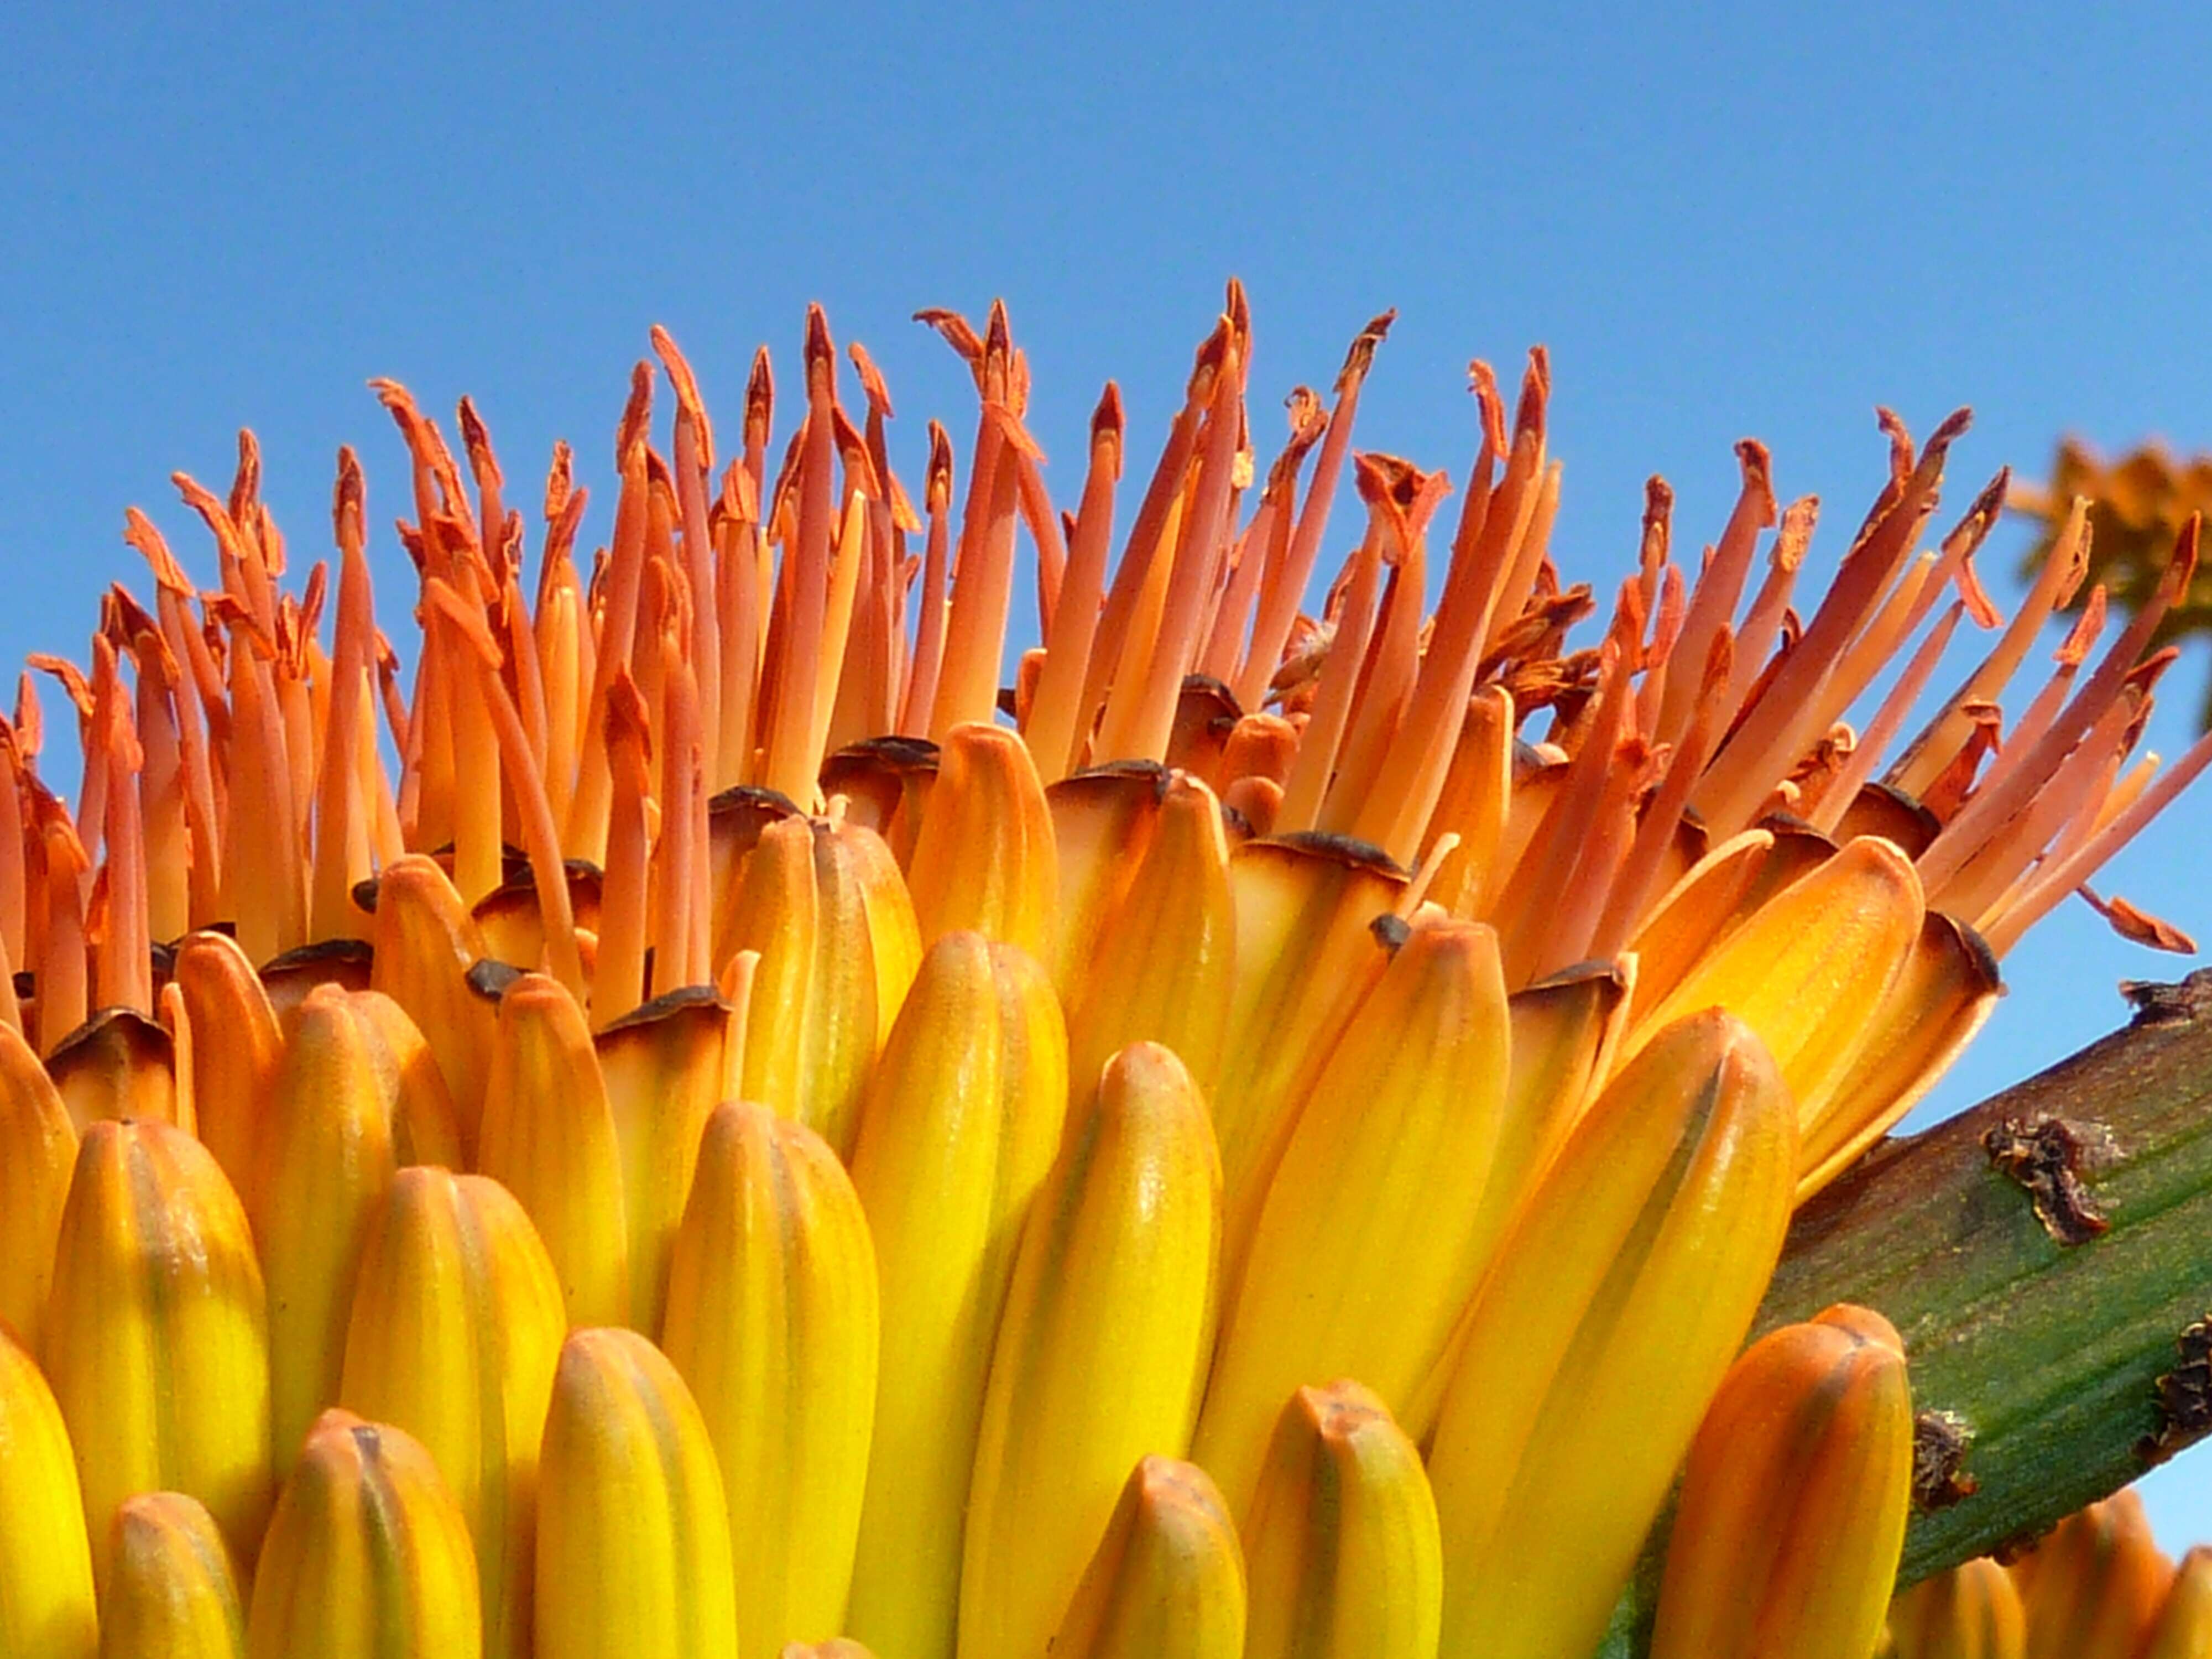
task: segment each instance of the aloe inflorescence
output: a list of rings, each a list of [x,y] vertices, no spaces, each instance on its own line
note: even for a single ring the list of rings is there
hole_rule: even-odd
[[[514,507],[483,419],[464,400],[456,448],[398,385],[374,383],[412,463],[398,535],[417,576],[404,650],[378,623],[363,469],[340,453],[330,562],[297,578],[247,441],[226,495],[177,479],[217,556],[204,590],[147,516],[127,520],[153,586],[104,596],[88,669],[53,658],[85,757],[73,806],[40,777],[40,707],[28,675],[0,750],[0,1649],[56,1654],[878,1654],[887,1659],[1109,1655],[1575,1656],[1592,1647],[1680,1477],[1656,1640],[1665,1654],[1867,1654],[1881,1634],[1905,1516],[1913,1428],[1904,1344],[1877,1313],[1841,1306],[1743,1348],[1794,1207],[1840,1175],[1936,1082],[1990,1012],[2002,957],[2212,761],[2136,756],[2166,653],[2149,646],[2195,562],[2195,526],[2124,629],[2091,593],[2046,679],[2008,690],[2088,565],[2081,504],[2009,620],[1974,579],[2004,475],[1942,526],[1937,497],[1963,412],[1918,444],[1887,413],[1887,475],[1824,593],[1801,592],[1818,504],[1777,502],[1765,449],[1744,442],[1735,509],[1698,559],[1674,556],[1669,492],[1653,481],[1633,568],[1608,594],[1560,572],[1543,353],[1511,403],[1475,363],[1474,459],[1462,480],[1352,446],[1360,393],[1390,319],[1361,330],[1328,396],[1297,388],[1279,446],[1249,422],[1250,314],[1233,284],[1139,490],[1109,384],[1068,485],[1049,483],[1007,314],[922,313],[972,370],[981,410],[963,459],[934,422],[917,489],[892,468],[884,380],[813,311],[783,422],[765,350],[723,441],[672,339],[637,370],[617,431],[611,534],[588,560],[571,452],[557,448],[538,512]],[[2113,894],[2090,896],[2124,933],[2179,947],[2179,932]],[[1015,586],[1034,586],[1042,639],[1008,657]],[[1967,626],[1990,635],[1961,679],[1936,683]]]

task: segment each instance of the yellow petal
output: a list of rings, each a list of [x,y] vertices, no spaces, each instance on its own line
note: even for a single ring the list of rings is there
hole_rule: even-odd
[[[233,1183],[240,1192],[250,1183],[260,1113],[267,1099],[283,1048],[275,1012],[256,973],[238,945],[226,934],[202,931],[187,935],[175,947],[173,981],[181,990],[191,1025],[203,1038],[192,1046],[192,1091],[198,1133]]]
[[[1486,926],[1445,920],[1415,927],[1348,1027],[1298,1115],[1267,1193],[1239,1279],[1230,1292],[1194,1450],[1238,1512],[1245,1512],[1284,1402],[1310,1379],[1357,1375],[1394,1409],[1403,1407],[1437,1362],[1486,1262],[1473,1248],[1507,1089],[1509,1012],[1496,935]]]
[[[428,1452],[403,1431],[334,1408],[318,1419],[278,1498],[253,1583],[247,1623],[248,1659],[444,1659],[479,1651],[481,1628],[477,1573],[466,1525]]]
[[[76,1448],[97,1580],[106,1583],[109,1515],[128,1495],[170,1489],[197,1498],[210,1509],[240,1561],[252,1561],[272,1495],[268,1344],[264,1285],[243,1208],[206,1149],[180,1131],[161,1123],[98,1122],[84,1134],[60,1229],[41,1358]]]
[[[1205,783],[1179,772],[1168,781],[1154,832],[1128,888],[1101,927],[1091,951],[1068,982],[1077,990],[1069,1019],[1070,1074],[1079,1087],[1091,1085],[1112,1054],[1139,1040],[1161,1042],[1183,1059],[1203,1091],[1210,1091],[1218,1070],[1225,1031],[1234,951],[1234,916],[1228,876],[1228,851],[1218,800]]]
[[[1910,1500],[1914,1426],[1901,1341],[1881,1316],[1863,1309],[1841,1307],[1768,1334],[1736,1360],[1712,1401],[1691,1449],[1668,1547],[1652,1646],[1653,1659],[1747,1659],[1782,1652],[1805,1659],[1863,1659],[1878,1640],[1903,1540]]]
[[[1436,1506],[1417,1449],[1378,1396],[1354,1382],[1340,1380],[1323,1387],[1299,1388],[1279,1416],[1244,1530],[1251,1609],[1246,1659],[1434,1659],[1439,1638],[1443,1571]]]
[[[556,979],[533,973],[514,981],[501,995],[480,1133],[478,1169],[510,1190],[532,1218],[559,1279],[569,1326],[623,1323],[629,1318],[630,1291],[628,1231],[620,1147],[600,1066],[583,1010]]]
[[[733,1659],[737,1650],[726,1510],[712,1445],[696,1406],[677,1371],[652,1344],[631,1331],[596,1328],[573,1333],[562,1350],[544,1435],[537,1533],[537,1659],[599,1659],[614,1653],[683,1655],[688,1659]]]
[[[1231,858],[1236,948],[1229,1024],[1222,1070],[1210,1098],[1223,1166],[1226,1227],[1224,1267],[1233,1274],[1299,1104],[1349,1018],[1390,958],[1373,925],[1394,909],[1404,878],[1370,849],[1335,837],[1302,836],[1244,844]]]
[[[425,1166],[400,1170],[368,1229],[356,1276],[337,1398],[347,1409],[408,1432],[432,1455],[474,1542],[486,1654],[526,1659],[531,1650],[531,1548],[539,1441],[566,1321],[557,1279],[525,1212],[495,1181]]]
[[[389,996],[406,1012],[427,1041],[447,1084],[465,1157],[473,1156],[495,1018],[492,1005],[468,982],[469,969],[485,955],[482,937],[459,892],[434,860],[411,854],[393,861],[381,872],[376,898],[371,988]]]
[[[325,985],[311,993],[296,1013],[262,1121],[256,1175],[246,1196],[269,1292],[272,1447],[278,1479],[288,1474],[305,1436],[324,1410],[337,1401],[357,1261],[371,1219],[381,1206],[396,1169],[389,1105],[381,1088],[367,1032],[353,1015],[343,989]]]
[[[76,1468],[60,1408],[31,1354],[0,1326],[0,1492],[6,1494],[0,1504],[0,1651],[64,1659],[90,1659],[97,1645],[93,1571]]]
[[[1954,1570],[1923,1581],[1893,1598],[1887,1618],[1896,1659],[2024,1659],[2026,1650],[2025,1613],[2011,1574],[1996,1562],[1985,1558],[1967,1561]],[[2196,1650],[2180,1650],[2180,1659],[2187,1659]],[[2176,1656],[2159,1655],[2155,1659],[2176,1659]]]
[[[1052,818],[1030,753],[1015,732],[984,724],[956,725],[947,734],[907,877],[924,947],[949,932],[968,928],[1022,948],[1041,961],[1049,961],[1056,941],[1058,875]]]
[[[1978,933],[1949,917],[1931,911],[1925,918],[1917,940],[1869,1020],[1859,1052],[1848,1066],[1801,1106],[1801,1203],[1845,1170],[1909,1111],[1946,1072],[1989,1018],[2002,989],[1996,960]]]
[[[1038,1653],[1058,1625],[1133,1466],[1148,1452],[1182,1450],[1193,1420],[1212,1331],[1220,1222],[1218,1166],[1203,1103],[1185,1067],[1165,1048],[1139,1043],[1109,1063],[1093,1101],[1072,1123],[1060,1156],[1026,1222],[989,1373],[966,1524],[959,1616],[961,1659],[995,1659]]]
[[[1139,870],[1157,827],[1168,777],[1164,769],[1150,761],[1115,763],[1060,778],[1045,791],[1052,821],[1058,871],[1058,936],[1055,954],[1047,963],[1064,996],[1073,999],[1084,985],[1102,931]]]
[[[843,1167],[820,1136],[762,1106],[729,1102],[709,1118],[690,1200],[673,1249],[662,1347],[690,1388],[714,1445],[727,1497],[740,1651],[765,1654],[786,1641],[825,1638],[844,1626],[875,1404],[878,1323],[875,1259],[860,1202]]]
[[[1914,865],[1892,842],[1863,836],[1771,898],[1698,962],[1637,1026],[1625,1047],[1624,1060],[1673,1021],[1706,1007],[1726,1006],[1759,1035],[1803,1114],[1850,1067],[1874,1024],[1872,1017],[1920,938],[1924,907]]]
[[[744,949],[760,951],[746,1027],[744,1082],[745,1095],[807,1123],[842,1154],[849,1152],[863,1084],[912,981],[921,953],[915,914],[888,848],[873,831],[837,819],[793,817],[764,828],[733,893],[720,960]]]
[[[1711,1009],[1660,1032],[1592,1105],[1504,1240],[1468,1316],[1461,1361],[1447,1388],[1428,1462],[1440,1516],[1446,1574],[1443,1651],[1533,1659],[1594,1649],[1710,1395],[1744,1336],[1778,1255],[1794,1183],[1794,1107],[1771,1058],[1742,1021]]]
[[[113,1516],[111,1578],[100,1610],[100,1652],[102,1659],[240,1659],[245,1650],[245,1618],[227,1547],[206,1508],[181,1493],[159,1492],[133,1497],[119,1506]]]
[[[621,1153],[630,1274],[630,1324],[640,1330],[659,1331],[665,1304],[669,1254],[689,1194],[705,1121],[722,1095],[729,1008],[709,989],[689,987],[654,999],[599,1031],[593,1039]]]
[[[964,1516],[988,1365],[1024,1219],[1058,1153],[1067,1097],[1066,1049],[1059,1002],[1041,967],[1018,948],[956,931],[930,948],[867,1090],[851,1170],[875,1245],[883,1313],[880,1377],[848,1627],[885,1653],[936,1659],[952,1651]]]
[[[28,1348],[37,1349],[51,1287],[56,1239],[77,1152],[78,1135],[62,1099],[29,1045],[17,1028],[0,1023],[0,1318]]]
[[[1239,1659],[1245,1653],[1246,1586],[1237,1536],[1220,1494],[1204,1471],[1194,1464],[1149,1455],[1132,1472],[1049,1650],[1055,1659]]]

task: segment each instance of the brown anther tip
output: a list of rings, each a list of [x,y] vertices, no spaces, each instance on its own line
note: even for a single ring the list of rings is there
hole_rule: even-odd
[[[979,376],[986,349],[982,339],[963,315],[949,308],[930,307],[913,313],[913,319],[931,328],[945,340]]]
[[[987,317],[984,345],[985,360],[1010,358],[1012,352],[1010,320],[1003,298],[994,298]]]
[[[1993,1167],[2027,1192],[2039,1222],[2055,1242],[2068,1248],[2086,1243],[2108,1231],[2110,1224],[2080,1176],[2085,1143],[2074,1127],[2063,1119],[2047,1117],[2031,1120],[2008,1119],[1986,1132],[1981,1141]]]
[[[2212,1434],[2212,1315],[2186,1326],[2175,1343],[2181,1361],[2173,1370],[2159,1376],[2154,1384],[2160,1415],[2158,1430],[2138,1443],[2136,1451],[2146,1466],[2154,1466]]]
[[[2160,917],[2145,911],[2118,895],[2101,898],[2085,884],[2077,890],[2122,938],[2147,947],[2181,955],[2195,955],[2198,947],[2194,939],[2179,927]]]
[[[933,419],[928,424],[929,455],[925,481],[925,505],[927,511],[939,514],[948,508],[953,488],[953,453],[949,434],[939,422]]]
[[[810,378],[817,371],[834,374],[835,351],[824,307],[818,302],[809,302],[806,312],[804,356]]]
[[[714,462],[711,426],[692,368],[667,330],[657,323],[649,329],[649,340],[668,377],[678,401],[679,418],[689,422],[695,429],[701,467],[710,474]]]
[[[1915,1418],[1911,1490],[1913,1507],[1923,1514],[1952,1507],[1978,1491],[1980,1482],[1963,1467],[1975,1435],[1966,1419],[1951,1411],[1929,1409],[1919,1412]]]
[[[1771,527],[1776,521],[1777,506],[1771,483],[1771,455],[1766,446],[1759,440],[1747,437],[1734,446],[1742,472],[1745,489],[1753,493],[1759,502],[1758,523],[1761,528]]]
[[[864,395],[872,410],[885,419],[893,418],[894,413],[887,386],[880,371],[861,343],[858,340],[848,343],[848,354],[861,382]]]
[[[1395,307],[1372,317],[1352,342],[1333,389],[1340,398],[1354,390],[1370,370],[1376,349],[1383,341],[1397,316]]]
[[[1543,433],[1551,387],[1551,376],[1547,349],[1540,343],[1531,347],[1515,413],[1513,434],[1516,443],[1524,434],[1540,438]]]
[[[650,423],[653,366],[641,360],[633,366],[629,393],[617,429],[615,455],[617,470],[627,470],[633,452],[645,444]]]

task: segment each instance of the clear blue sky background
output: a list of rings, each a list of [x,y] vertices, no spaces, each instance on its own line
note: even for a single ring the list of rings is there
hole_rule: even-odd
[[[374,21],[309,17],[312,8],[17,8],[0,29],[0,662],[39,647],[82,652],[98,585],[143,574],[118,539],[124,505],[145,505],[204,573],[212,559],[164,481],[175,467],[227,479],[238,425],[261,434],[275,509],[303,558],[325,551],[331,456],[342,441],[364,450],[374,525],[400,510],[405,470],[363,379],[392,374],[441,411],[473,392],[522,495],[562,434],[600,485],[628,370],[655,320],[672,328],[732,429],[748,354],[765,338],[788,369],[808,299],[876,353],[897,398],[902,467],[917,479],[924,416],[944,415],[966,448],[973,394],[946,351],[905,319],[916,306],[1008,304],[1035,370],[1034,426],[1048,452],[1072,462],[1101,381],[1119,376],[1147,456],[1232,271],[1257,309],[1256,388],[1326,383],[1357,325],[1384,305],[1401,311],[1362,410],[1363,440],[1463,473],[1474,433],[1461,368],[1482,354],[1510,376],[1532,341],[1553,349],[1566,493],[1555,545],[1572,573],[1609,579],[1632,555],[1642,480],[1658,470],[1679,489],[1678,544],[1715,535],[1735,490],[1734,439],[1765,438],[1783,493],[1823,495],[1830,559],[1881,478],[1877,401],[1923,431],[1960,402],[1978,415],[1952,467],[1954,506],[2002,461],[2038,471],[2064,429],[2114,446],[2159,431],[2186,447],[2212,444],[2206,271],[2212,269],[2212,154],[2200,97],[2212,29],[2201,7],[1957,9],[1860,2],[1848,6],[1298,8],[1133,5],[993,15],[973,6],[665,9],[594,21],[565,9],[375,7]],[[2050,1062],[2119,1021],[2118,979],[2178,975],[2072,906],[2010,961],[2011,996],[1942,1096],[1954,1108]],[[2212,887],[2203,877],[2212,795],[2196,795],[2124,862],[2112,885],[2212,940]],[[2212,1456],[2198,1453],[2148,1484],[2166,1540],[2212,1540]],[[2154,736],[2178,753],[2204,672],[2192,656]],[[1984,561],[2002,599],[2024,532],[2008,527]],[[401,602],[404,562],[386,533],[378,549],[387,607]]]

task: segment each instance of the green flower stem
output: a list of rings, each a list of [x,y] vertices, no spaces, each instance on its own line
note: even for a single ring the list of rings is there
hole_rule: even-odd
[[[2119,1490],[2159,1459],[2212,1428],[2204,1322],[2212,1312],[2212,970],[2200,971],[2179,986],[2129,987],[2138,1012],[2130,1026],[1925,1133],[1887,1142],[1799,1212],[1758,1322],[1761,1331],[1844,1300],[1880,1310],[1906,1340],[1915,1401],[1932,1447],[1938,1413],[1967,1435],[1957,1485],[1974,1489],[1939,1507],[1917,1507],[1900,1564],[1900,1586],[2035,1535],[2082,1505]],[[1626,1595],[1601,1659],[1626,1659],[1644,1650],[1662,1553],[1657,1535]]]

